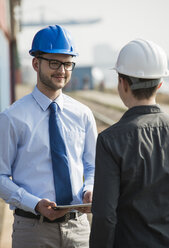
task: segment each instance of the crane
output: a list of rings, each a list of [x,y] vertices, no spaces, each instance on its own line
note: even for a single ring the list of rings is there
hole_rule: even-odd
[[[92,19],[81,19],[75,20],[77,19],[62,20],[64,21],[59,20],[47,21],[43,20],[35,22],[21,22],[21,27],[28,27],[39,26],[52,25],[56,23],[59,25],[74,25],[93,24],[97,23],[101,21],[101,18],[96,18]]]

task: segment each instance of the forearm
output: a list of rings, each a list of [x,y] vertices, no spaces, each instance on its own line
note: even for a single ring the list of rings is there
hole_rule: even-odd
[[[94,177],[94,166],[91,166],[91,168],[85,169],[84,172],[84,182],[83,191],[93,191]]]
[[[29,211],[35,213],[35,207],[39,201],[41,199],[29,193],[21,187],[20,187],[13,182],[8,176],[4,175],[0,175],[0,196],[6,203],[10,204],[12,209],[19,208],[26,210],[24,211]]]
[[[84,178],[84,187],[83,191],[93,191],[94,178],[95,164],[95,159],[96,145],[97,133],[95,121],[93,116],[92,113],[90,117],[91,121],[91,122],[88,123],[88,127],[86,130],[86,137],[84,149],[83,156]]]
[[[113,222],[110,218],[102,216],[98,216],[94,215],[92,221],[92,225],[90,239],[90,248],[113,248],[114,246],[115,224],[116,225],[115,221]]]
[[[119,166],[113,158],[112,154],[104,141],[100,136],[98,139],[96,153],[96,162],[95,179],[93,195],[92,209],[93,217],[91,234],[90,239],[90,248],[100,248],[104,247],[105,248],[114,247],[114,241],[115,231],[117,219],[117,214],[116,209],[117,211],[118,202],[120,191],[120,171]]]

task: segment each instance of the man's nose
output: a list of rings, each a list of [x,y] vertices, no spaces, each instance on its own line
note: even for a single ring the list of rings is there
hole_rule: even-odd
[[[63,72],[65,72],[65,69],[63,64],[61,64],[61,65],[58,69],[58,71]]]

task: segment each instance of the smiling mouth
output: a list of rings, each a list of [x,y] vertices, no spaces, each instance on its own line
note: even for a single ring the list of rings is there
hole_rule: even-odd
[[[60,80],[60,78],[64,79],[66,77],[59,75],[52,75],[53,78],[59,78]]]

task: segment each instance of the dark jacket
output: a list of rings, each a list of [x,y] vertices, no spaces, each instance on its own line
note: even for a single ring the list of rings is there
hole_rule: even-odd
[[[129,109],[123,116],[120,121],[101,133],[98,138],[97,144],[95,180],[92,211],[93,213],[93,220],[90,241],[90,248],[169,248],[169,115],[162,113],[158,105],[152,105],[150,106],[139,106]]]

